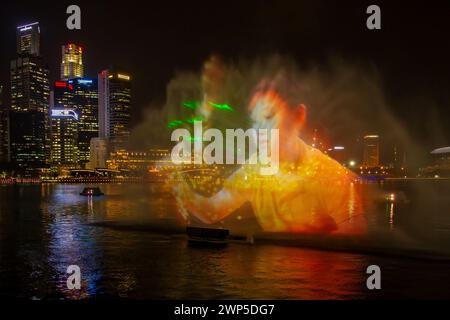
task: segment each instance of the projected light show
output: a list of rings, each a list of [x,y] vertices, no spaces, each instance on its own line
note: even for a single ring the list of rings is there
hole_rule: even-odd
[[[0,40],[0,301],[25,302],[31,308],[14,308],[13,312],[31,310],[47,304],[53,309],[45,315],[64,317],[68,309],[92,316],[90,308],[123,313],[124,319],[136,314],[154,319],[216,319],[220,318],[291,319],[309,311],[319,318],[325,311],[363,317],[368,313],[386,317],[381,302],[392,301],[388,308],[399,308],[405,318],[425,301],[450,299],[450,136],[450,82],[449,1],[415,1],[316,0],[176,1],[81,1],[74,2],[2,1]],[[353,310],[360,301],[371,301],[361,313]],[[427,307],[427,317],[439,307]],[[61,313],[52,306],[64,307]]]

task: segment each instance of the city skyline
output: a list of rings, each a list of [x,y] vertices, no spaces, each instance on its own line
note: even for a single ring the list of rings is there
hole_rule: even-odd
[[[149,105],[158,109],[165,97],[166,85],[178,70],[198,70],[203,60],[215,51],[228,59],[236,60],[245,57],[256,57],[273,52],[288,53],[301,63],[325,64],[331,57],[325,53],[331,51],[344,60],[356,60],[366,67],[376,69],[381,79],[385,97],[393,113],[419,143],[425,145],[428,151],[443,145],[450,139],[439,114],[447,114],[450,98],[448,94],[448,66],[444,62],[450,51],[443,32],[441,18],[430,19],[431,13],[441,15],[444,11],[437,5],[418,10],[414,4],[407,8],[394,4],[383,4],[386,9],[383,18],[389,31],[383,29],[377,34],[362,34],[363,30],[357,26],[364,21],[364,4],[358,4],[350,11],[332,2],[336,13],[330,16],[313,4],[285,4],[293,16],[290,23],[283,20],[284,5],[269,2],[264,5],[273,10],[266,10],[262,3],[250,1],[237,11],[233,2],[211,18],[220,21],[222,17],[232,16],[234,21],[222,30],[215,24],[204,25],[192,18],[185,29],[181,11],[200,17],[208,10],[199,4],[172,13],[167,5],[160,6],[160,14],[149,12],[149,23],[145,23],[144,10],[138,10],[137,3],[126,8],[123,15],[117,7],[111,8],[112,12],[107,17],[101,14],[101,4],[80,3],[83,13],[83,28],[79,31],[69,31],[64,27],[65,11],[64,4],[56,4],[55,10],[61,9],[60,23],[55,16],[48,16],[35,4],[20,10],[10,3],[5,11],[19,12],[17,16],[2,19],[2,43],[11,43],[11,30],[22,23],[39,20],[47,35],[41,45],[51,66],[51,82],[59,79],[60,47],[70,42],[77,43],[87,49],[84,61],[88,77],[95,77],[97,72],[111,65],[118,65],[134,75],[135,122],[139,122],[139,116]],[[427,110],[426,117],[429,121],[421,121],[410,112],[411,108]],[[417,23],[406,28],[396,16],[411,16]],[[15,47],[10,44],[0,55],[2,61],[10,59]],[[108,32],[116,34],[114,43],[101,41]],[[162,39],[157,31],[169,24],[173,26]],[[192,34],[200,30],[205,30],[203,41],[196,41]],[[264,19],[275,22],[276,27],[269,30],[263,26]],[[419,44],[416,50],[407,50],[407,45],[413,40]],[[4,65],[0,76],[0,83],[7,83]],[[316,27],[308,17],[313,13],[321,28]],[[105,24],[109,17],[115,17],[121,23]],[[350,52],[344,47],[349,43],[359,43]],[[432,53],[425,49],[431,46],[440,48]],[[408,64],[415,64],[414,70],[407,68]],[[414,19],[420,12],[424,12],[420,19]],[[396,50],[379,50],[385,46]],[[402,41],[398,41],[398,34],[403,34]],[[184,36],[173,38],[177,32]],[[172,39],[182,41],[178,46]],[[228,34],[242,34],[229,38]],[[379,131],[374,128],[368,128],[370,132]],[[146,62],[138,65],[137,60]],[[246,39],[255,39],[248,43]]]
[[[113,3],[107,0],[50,3],[25,0],[1,4],[0,28],[0,299],[30,301],[35,305],[76,301],[90,305],[142,301],[157,319],[241,317],[288,319],[303,309],[298,300],[419,300],[450,299],[450,132],[447,121],[450,116],[450,49],[448,17],[450,2],[438,0],[423,3],[407,1],[330,0],[164,1]]]
[[[11,175],[15,172],[18,176],[33,177],[41,177],[65,174],[70,170],[87,167],[91,159],[91,141],[100,138],[104,139],[107,146],[105,153],[127,146],[131,128],[131,78],[129,74],[106,69],[98,73],[98,78],[84,78],[83,49],[72,42],[61,47],[61,70],[60,78],[52,84],[49,83],[49,70],[40,51],[41,31],[39,20],[25,25],[18,26],[16,30],[16,56],[10,63],[10,104],[4,103],[3,85],[0,89],[1,99],[0,130],[1,158],[2,166],[11,166]],[[97,86],[100,79],[101,87]],[[103,157],[108,158],[107,153]]]
[[[33,106],[38,113],[49,114],[48,120],[46,116],[37,122],[42,122],[42,127],[36,123],[35,115],[28,122],[25,113],[33,110],[26,105],[27,101],[37,101],[36,98],[22,102],[16,97],[23,97],[22,91],[28,89],[20,87],[16,88],[15,82],[22,84],[20,68],[24,65],[26,69],[29,63],[41,69],[36,69],[37,78],[28,76],[32,79],[48,79],[48,71],[44,65],[44,59],[40,54],[40,26],[38,21],[17,27],[17,50],[18,58],[11,62],[11,111],[9,120],[35,124],[30,126],[25,124],[24,128],[33,128],[33,132],[30,137],[40,130],[46,133],[42,147],[32,146],[21,146],[20,142],[16,142],[17,137],[28,137],[26,131],[15,131],[22,126],[16,126],[11,132],[9,156],[13,163],[19,164],[25,160],[16,157],[21,154],[26,158],[30,155],[34,158],[39,159],[40,166],[68,165],[68,169],[85,168],[94,159],[100,156],[89,153],[92,145],[96,150],[102,144],[101,139],[107,139],[109,146],[104,150],[107,154],[126,148],[131,131],[131,79],[130,75],[115,68],[104,69],[98,73],[98,84],[96,79],[84,77],[83,54],[82,47],[72,42],[62,46],[61,57],[60,79],[50,86],[51,92],[46,89],[37,90],[38,95],[42,90],[42,101],[48,98],[48,104],[44,104]],[[375,137],[377,141],[375,161],[368,161],[367,146],[364,146],[364,153],[358,164],[368,168],[382,167],[380,157],[379,136],[366,132],[363,137],[364,142],[367,138]],[[356,164],[354,154],[344,162],[347,166],[349,161]],[[42,149],[42,155],[36,154],[33,148]],[[393,145],[393,150],[396,158],[397,146]],[[34,90],[24,96],[35,95]],[[108,159],[108,155],[103,155],[99,158]],[[395,166],[396,159],[388,165]],[[15,115],[16,111],[22,116]],[[42,83],[47,87],[46,81]]]
[[[35,54],[45,51],[47,55],[38,63],[49,73],[50,83],[54,83],[53,78],[57,81],[69,79],[64,75],[64,71],[77,77],[82,76],[87,79],[95,79],[105,68],[113,68],[119,70],[127,70],[125,74],[132,74],[133,82],[133,90],[132,117],[126,121],[130,124],[126,131],[130,134],[131,128],[143,121],[141,114],[145,111],[142,87],[149,80],[153,81],[157,77],[147,74],[145,79],[139,76],[142,71],[138,70],[136,75],[128,69],[110,67],[113,63],[104,63],[97,69],[91,65],[98,65],[100,61],[113,61],[117,51],[109,50],[106,55],[94,60],[89,57],[98,56],[98,50],[103,50],[102,45],[85,46],[85,43],[93,39],[82,31],[66,32],[62,44],[57,43],[57,41],[49,41],[49,35],[56,31],[47,27],[43,28],[40,22],[32,19],[27,23],[14,26],[21,33],[16,33],[16,46],[12,46],[16,52],[25,49],[30,51],[33,59],[40,59]],[[327,127],[328,132],[323,132],[334,145],[343,144],[354,154],[358,154],[355,160],[364,162],[363,156],[359,156],[363,138],[366,134],[381,134],[379,157],[384,164],[397,162],[399,157],[413,163],[416,169],[425,164],[431,151],[437,148],[444,147],[448,144],[447,133],[443,124],[438,122],[443,118],[438,116],[438,112],[446,112],[445,104],[439,104],[431,101],[426,103],[422,95],[420,99],[414,99],[413,104],[426,104],[429,109],[423,117],[433,117],[432,121],[420,121],[420,125],[426,125],[433,134],[418,134],[419,130],[414,130],[415,122],[419,117],[414,116],[411,112],[407,112],[408,117],[398,116],[401,108],[397,105],[391,103],[387,104],[388,116],[396,119],[394,123],[408,134],[409,143],[405,143],[400,133],[392,133],[396,130],[390,130],[389,125],[366,119],[363,126],[350,134],[342,130],[333,128],[329,125],[331,117],[324,117],[311,122],[312,127],[320,126]],[[385,85],[388,78],[389,72],[383,72],[383,66],[379,66],[373,56],[366,51],[362,52],[356,49],[354,54],[359,55],[363,65],[372,63],[377,70],[373,73],[368,72],[371,77],[378,74],[383,81],[377,83],[382,91],[381,96],[389,101],[389,94],[397,90]],[[203,51],[205,55],[215,51],[228,63],[230,59],[239,60],[242,55],[240,50],[230,52],[226,50],[216,50],[212,48]],[[150,95],[157,100],[165,99],[156,96],[166,94],[173,78],[168,82],[160,81],[160,85],[166,89],[159,90],[159,94],[153,95],[151,88],[145,90],[147,99]],[[8,101],[10,96],[8,83],[5,83],[3,91],[5,91],[3,104],[13,106],[12,101]],[[132,38],[138,34],[145,33],[146,28],[136,29],[134,34],[126,25],[122,32],[128,32]],[[309,59],[310,63],[326,66],[325,58],[318,53],[316,61]],[[201,69],[201,63],[193,61],[185,67],[186,71],[197,69]],[[84,150],[89,149],[90,142],[87,142],[95,135],[87,134],[84,144]],[[44,41],[33,41],[36,34],[45,34]],[[147,50],[148,42],[142,41],[142,50],[136,50],[137,54]],[[254,47],[264,54],[273,52],[273,49],[263,50],[259,47]],[[126,54],[118,65],[129,64]],[[84,164],[88,163],[90,156],[85,152],[83,159]],[[57,59],[60,75],[56,74],[56,68],[46,67],[56,65]],[[55,60],[56,46],[60,48],[60,56]],[[441,90],[434,97],[440,97],[445,96],[445,92]],[[345,59],[345,54],[337,51],[336,56]],[[287,27],[282,25],[277,32],[285,32]],[[161,108],[162,103],[155,103],[152,108]],[[430,86],[424,85],[424,89],[421,94],[425,94]],[[305,6],[305,10],[317,10],[313,7]],[[48,25],[55,23],[50,20],[44,19]],[[290,51],[296,53],[298,48],[294,46]],[[319,52],[327,48],[326,43],[322,49],[316,48]],[[388,7],[395,12],[396,7]],[[351,32],[349,37],[357,36]],[[357,71],[364,72],[366,67]],[[23,31],[24,37],[18,37]],[[176,68],[176,60],[172,66]],[[371,44],[365,43],[364,48]],[[409,151],[414,147],[413,153]],[[291,44],[291,39],[286,43]],[[144,70],[147,64],[143,64]],[[253,58],[250,52],[249,57]],[[145,60],[146,63],[152,60]],[[135,69],[136,65],[130,68]],[[409,156],[405,157],[408,151]],[[247,13],[247,8],[243,11]],[[159,19],[157,23],[162,23]],[[293,61],[298,60],[294,57]],[[85,132],[94,130],[89,129]],[[412,147],[411,142],[415,143]],[[313,112],[315,107],[313,104]]]

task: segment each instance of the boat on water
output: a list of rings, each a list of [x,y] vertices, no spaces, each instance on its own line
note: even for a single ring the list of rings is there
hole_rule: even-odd
[[[411,202],[403,191],[386,191],[375,196],[375,201],[379,203],[388,203],[407,204]]]
[[[198,245],[207,245],[222,246],[228,244],[229,230],[225,229],[208,228],[196,227],[187,227],[186,230],[188,237],[189,244]]]
[[[105,194],[99,189],[101,188],[98,187],[87,187],[83,189],[83,190],[80,194],[80,195],[87,196],[101,196]]]

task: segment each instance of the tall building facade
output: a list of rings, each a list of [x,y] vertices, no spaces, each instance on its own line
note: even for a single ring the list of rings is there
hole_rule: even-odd
[[[48,114],[49,108],[49,96],[50,90],[49,79],[49,72],[46,66],[44,65],[41,57],[33,56],[20,56],[16,59],[11,61],[10,68],[11,92],[11,111],[24,112],[32,111],[46,113]]]
[[[50,117],[51,127],[51,167],[60,169],[66,167],[75,167],[78,161],[77,136],[78,114],[75,113],[73,100],[74,94],[73,86],[68,84],[67,81],[56,81],[53,86],[50,97],[50,105],[51,113]]]
[[[23,54],[35,56],[40,56],[40,28],[38,22],[34,22],[26,25],[18,26],[17,29],[17,53],[22,55]]]
[[[7,106],[4,104],[3,87],[4,86],[0,85],[0,163],[6,163],[10,161],[9,154],[9,114]]]
[[[77,164],[83,168],[90,160],[90,142],[92,138],[98,138],[98,96],[97,79],[81,78],[77,78],[66,81],[56,81],[54,87],[51,101],[52,109],[58,111],[60,110],[75,111],[78,118],[76,121],[76,144],[72,146],[76,148],[77,160]],[[52,149],[56,147],[52,141]],[[55,123],[53,120],[52,127]],[[55,137],[52,132],[52,137]],[[70,146],[73,144],[66,144]]]
[[[78,154],[77,141],[79,117],[75,110],[66,108],[62,108],[54,107],[51,112],[51,138],[52,143],[51,154],[51,164],[54,166],[64,166],[73,168],[77,165],[78,159]]]
[[[51,93],[51,101],[50,105],[52,109],[56,107],[57,108],[73,108],[74,102],[74,94],[73,85],[68,84],[66,81],[56,81],[54,84],[53,89]]]
[[[131,77],[127,74],[123,72],[119,72],[113,69],[106,69],[99,73],[98,77],[99,99],[99,131],[100,137],[108,139],[113,150],[122,148],[127,144],[131,129]]]
[[[49,102],[50,89],[49,82],[49,72],[42,59],[39,55],[39,23],[35,23],[17,28],[18,47],[18,57],[11,61],[10,68],[11,93],[10,120],[10,154],[11,160],[19,169],[23,169],[26,175],[35,175],[38,169],[46,167],[50,158]]]
[[[377,167],[380,165],[379,152],[379,136],[377,135],[365,135],[363,139],[363,165],[367,167]]]
[[[78,138],[77,142],[78,154],[78,162],[83,168],[90,160],[90,147],[91,139],[97,138],[99,134],[98,109],[98,92],[97,79],[83,78],[76,79],[68,80],[68,86],[72,86],[73,90],[73,106],[76,110],[80,118],[78,122]]]
[[[62,81],[77,78],[84,78],[83,56],[83,52],[82,47],[75,44],[68,44],[62,46],[62,58],[60,74],[60,78]]]

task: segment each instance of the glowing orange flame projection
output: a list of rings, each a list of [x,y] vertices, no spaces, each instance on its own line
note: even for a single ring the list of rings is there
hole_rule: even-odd
[[[202,179],[189,183],[185,180],[178,183],[174,189],[180,209],[185,215],[189,212],[205,223],[214,223],[224,219],[246,202],[250,202],[257,220],[264,231],[277,232],[312,233],[327,234],[331,233],[354,234],[365,232],[365,225],[361,213],[361,199],[355,175],[337,162],[316,149],[306,144],[300,137],[305,124],[306,108],[303,104],[290,105],[270,83],[266,82],[256,90],[250,102],[249,110],[254,128],[278,128],[280,133],[280,166],[277,174],[269,176],[261,176],[258,165],[244,165],[222,182],[216,182],[222,185],[221,190],[209,197],[194,192],[192,186],[199,190],[211,188]]]

